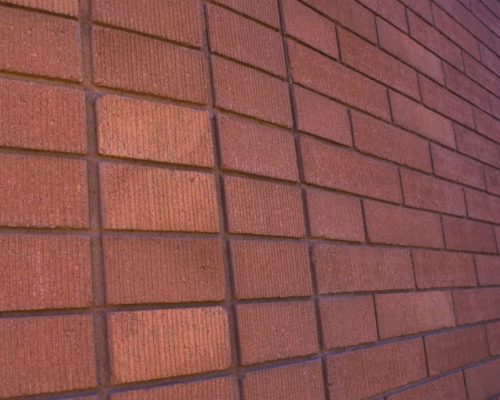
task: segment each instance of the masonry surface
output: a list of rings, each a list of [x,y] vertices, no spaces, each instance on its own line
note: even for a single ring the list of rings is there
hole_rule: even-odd
[[[443,400],[500,400],[500,1],[485,0],[0,0],[0,337],[0,398],[42,400]]]

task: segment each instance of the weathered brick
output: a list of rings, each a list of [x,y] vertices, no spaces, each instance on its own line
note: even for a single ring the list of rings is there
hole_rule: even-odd
[[[314,306],[312,302],[304,301],[302,302],[244,304],[237,306],[238,329],[241,351],[241,361],[243,365],[247,365],[272,360],[316,353],[318,348]]]
[[[495,319],[500,318],[500,310],[498,306],[500,299],[500,289],[496,288],[483,288],[479,289],[457,290],[453,293],[455,307],[455,311],[458,324],[470,323]]]
[[[422,339],[415,339],[407,341],[379,346],[367,349],[358,350],[328,357],[327,361],[328,367],[328,379],[330,387],[330,400],[351,400],[367,398],[383,392],[424,378],[426,374],[425,356]]]
[[[4,398],[52,392],[91,388],[97,386],[94,355],[92,318],[88,316],[67,316],[16,318],[3,318],[0,322],[0,346],[3,350],[1,354],[0,373],[2,377],[2,384],[0,388],[0,396]]]
[[[443,217],[443,226],[446,245],[448,249],[467,251],[487,252],[492,253],[496,252],[495,240],[494,236],[493,229],[490,225],[479,222],[458,218],[450,217]]]
[[[289,132],[243,120],[225,116],[219,116],[218,122],[219,128],[219,139],[221,147],[221,164],[225,169],[239,171],[289,180],[298,180],[298,172],[294,138]]]
[[[215,179],[213,175],[201,173],[146,167],[105,163],[100,166],[100,178],[103,206],[103,225],[108,229],[125,229],[167,231],[184,231],[217,232],[219,228]]]
[[[500,353],[500,322],[490,324],[486,325],[488,342],[489,344],[490,353],[493,355],[499,355]]]
[[[368,238],[370,242],[377,243],[393,244],[420,247],[430,247],[439,248],[443,247],[443,241],[439,216],[433,213],[394,206],[367,200],[364,204],[365,208],[365,215],[368,232]]]
[[[265,0],[216,0],[216,2],[225,5],[242,13],[272,26],[279,27],[279,18],[278,3],[274,0],[269,1]]]
[[[208,86],[202,53],[198,51],[177,46],[158,40],[144,37],[134,34],[101,27],[94,27],[92,34],[94,82],[99,85],[118,88],[133,91],[201,103],[205,103],[207,99],[207,90]]]
[[[256,298],[291,297],[306,296],[312,294],[312,285],[307,245],[300,243],[281,242],[269,241],[232,241],[231,246],[235,279],[235,295],[241,299]]]
[[[476,265],[478,274],[479,284],[487,286],[490,285],[500,285],[500,256],[494,256],[478,255],[475,257],[476,261]]]
[[[359,194],[399,203],[401,196],[399,176],[396,167],[371,158],[366,157],[354,152],[331,146],[309,138],[302,138],[301,143],[305,180],[309,183]]]
[[[468,215],[471,217],[493,223],[500,224],[500,198],[490,195],[484,193],[476,190],[466,189],[465,194],[467,205]]]
[[[500,360],[497,359],[486,363],[476,367],[465,370],[465,378],[470,400],[485,400],[489,399],[500,392],[500,381],[498,377],[500,374]]]
[[[387,398],[389,400],[422,400],[420,399],[433,400],[451,399],[462,400],[467,400],[466,387],[465,389],[463,374],[461,372],[438,379],[404,391],[400,393],[392,395]]]
[[[478,109],[474,109],[474,117],[477,131],[500,144],[500,121],[482,111]]]
[[[78,0],[3,0],[4,3],[18,5],[33,8],[39,9],[59,14],[74,16],[78,16]]]
[[[192,374],[207,371],[221,370],[228,368],[231,362],[231,353],[229,341],[228,318],[225,310],[220,307],[205,307],[199,308],[117,312],[108,315],[108,326],[112,367],[112,383],[122,383],[143,380],[147,380]]]
[[[415,287],[412,265],[409,251],[405,250],[376,248],[353,246],[323,245],[315,245],[313,249],[313,258],[316,268],[318,280],[318,292],[323,293],[331,293],[399,289],[410,289]]]
[[[361,0],[362,5],[363,4],[377,14],[381,16],[389,21],[400,29],[407,32],[408,28],[404,6],[396,0]]]
[[[489,90],[496,94],[496,96],[500,96],[500,89],[498,83],[498,77],[493,73],[487,69],[479,62],[474,59],[468,55],[464,53],[464,60],[465,70],[466,74],[483,86]]]
[[[481,136],[462,126],[455,124],[456,137],[458,150],[475,158],[484,162],[500,168],[500,145]]]
[[[377,330],[374,304],[372,296],[364,296],[358,296],[321,298],[319,302],[324,345],[327,349],[345,347],[365,343],[375,342],[377,339]]]
[[[134,158],[191,165],[210,166],[214,164],[213,149],[209,117],[207,112],[157,103],[142,101],[116,96],[102,96],[97,102],[96,108],[98,123],[99,145],[99,152],[103,154],[128,158]]]
[[[498,195],[500,195],[500,170],[488,167],[485,166],[484,168],[486,183],[487,190],[491,193]]]

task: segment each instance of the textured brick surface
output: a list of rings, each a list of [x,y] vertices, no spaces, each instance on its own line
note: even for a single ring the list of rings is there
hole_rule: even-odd
[[[273,26],[279,26],[279,18],[278,5],[276,1],[257,0],[216,0],[216,2],[222,4],[260,21]]]
[[[388,397],[388,400],[417,400],[421,399],[434,400],[440,400],[444,398],[460,400],[466,400],[467,398],[466,390],[462,373],[458,373],[442,378],[441,378],[405,391]]]
[[[455,129],[457,141],[457,147],[459,151],[479,160],[498,168],[500,168],[500,145],[481,136],[464,127],[455,124]]]
[[[4,0],[3,2],[8,4],[12,4],[34,8],[48,11],[60,14],[63,14],[73,16],[78,16],[78,0]]]
[[[493,228],[488,224],[474,221],[451,217],[443,217],[443,223],[444,235],[447,249],[495,253],[496,249]]]
[[[497,288],[485,288],[483,289],[457,290],[453,294],[457,323],[461,324],[494,319],[500,318],[500,311],[498,307],[498,301],[500,301],[500,290]]]
[[[475,190],[465,189],[465,195],[467,206],[468,215],[473,218],[497,224],[500,224],[500,198],[493,196]]]
[[[500,373],[500,360],[494,360],[477,367],[465,370],[465,378],[470,400],[485,400],[500,392],[500,384],[498,377]]]
[[[499,355],[500,353],[500,323],[498,322],[496,323],[489,324],[486,326],[487,332],[487,336],[489,345],[490,353],[493,355]]]
[[[479,284],[487,286],[490,285],[500,285],[500,256],[476,256],[476,265],[478,274]]]

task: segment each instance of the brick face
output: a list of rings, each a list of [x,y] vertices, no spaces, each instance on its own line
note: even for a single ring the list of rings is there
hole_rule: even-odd
[[[487,286],[490,285],[500,285],[500,256],[487,256],[479,255],[475,257],[476,261],[476,265],[478,274],[479,284]]]
[[[78,0],[16,0],[5,0],[4,3],[12,4],[35,8],[61,14],[73,16],[78,16]]]
[[[442,398],[446,398],[460,400],[466,400],[467,398],[466,390],[462,373],[457,373],[416,387],[388,397],[388,400],[417,400],[421,399],[436,400],[441,400]]]
[[[457,323],[460,324],[496,319],[500,318],[500,311],[498,308],[498,302],[500,299],[500,290],[497,288],[485,288],[483,289],[457,290],[453,293]]]
[[[446,245],[447,249],[472,251],[493,253],[496,252],[495,241],[493,229],[490,225],[484,223],[452,217],[443,217],[443,226]]]
[[[482,365],[465,370],[465,377],[467,388],[469,395],[469,399],[474,400],[485,400],[490,398],[500,392],[500,384],[497,376],[500,374],[500,360],[494,360]]]

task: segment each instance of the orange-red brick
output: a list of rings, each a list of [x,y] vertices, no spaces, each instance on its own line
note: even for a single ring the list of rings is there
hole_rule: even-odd
[[[500,392],[500,381],[498,377],[500,374],[500,360],[497,359],[473,368],[467,369],[465,371],[465,378],[470,400],[486,400],[491,398]]]
[[[13,4],[44,10],[55,13],[73,16],[77,16],[79,11],[78,6],[78,0],[4,0],[3,3]]]
[[[495,239],[493,229],[489,224],[459,218],[449,217],[443,217],[443,226],[446,245],[447,249],[467,251],[486,252],[492,253],[496,252]]]
[[[444,377],[418,386],[414,388],[409,389],[397,394],[389,396],[387,400],[419,400],[423,399],[430,400],[452,399],[457,400],[467,400],[466,388],[465,388],[463,375],[460,371],[459,373]]]
[[[488,341],[489,345],[490,353],[493,355],[499,355],[500,353],[500,322],[490,324],[486,325]]]
[[[238,0],[216,0],[216,2],[227,6],[253,18],[272,26],[279,27],[279,14],[277,2],[273,1]]]

